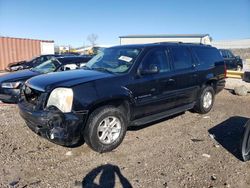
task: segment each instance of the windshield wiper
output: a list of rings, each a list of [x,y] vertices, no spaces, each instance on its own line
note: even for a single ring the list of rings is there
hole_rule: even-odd
[[[95,67],[97,68],[92,68],[90,69],[104,72],[113,73],[111,74],[115,73],[105,68],[101,67]]]
[[[28,69],[31,71],[41,73],[39,71],[33,68]]]
[[[87,70],[91,70],[92,68],[86,66],[82,66],[84,67],[81,67],[81,69]]]

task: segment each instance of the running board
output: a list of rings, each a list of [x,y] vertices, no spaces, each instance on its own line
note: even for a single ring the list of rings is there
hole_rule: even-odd
[[[131,122],[131,126],[138,126],[149,123],[155,121],[171,116],[188,110],[193,109],[193,108],[195,104],[196,103],[193,103],[179,107],[166,111],[151,115],[138,119],[135,120]]]

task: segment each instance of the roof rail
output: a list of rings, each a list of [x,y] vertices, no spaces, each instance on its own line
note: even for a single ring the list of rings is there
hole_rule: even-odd
[[[199,45],[203,45],[210,46],[212,45],[201,43],[194,43],[190,42],[176,41],[171,41],[167,42],[157,42],[153,44],[167,44],[171,43],[178,44],[188,44]]]

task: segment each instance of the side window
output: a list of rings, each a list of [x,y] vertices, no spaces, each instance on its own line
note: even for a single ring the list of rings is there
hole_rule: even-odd
[[[224,50],[220,50],[220,53],[223,58],[227,58],[226,55],[225,51]]]
[[[234,58],[234,56],[231,51],[227,51],[229,59],[230,58]]]
[[[192,48],[197,57],[199,61],[199,64],[203,65],[204,64],[209,65],[207,66],[213,65],[217,62],[219,61],[223,61],[222,57],[218,50],[214,48],[202,47],[194,47]],[[222,52],[224,51],[219,51]]]
[[[149,51],[144,58],[140,66],[140,69],[146,70],[150,70],[149,69],[156,65],[159,69],[159,73],[166,72],[170,71],[170,66],[169,61],[164,50],[162,49],[154,49],[150,51]]]
[[[223,59],[224,58],[228,58],[228,54],[226,50],[221,50],[222,54]]]
[[[173,59],[173,63],[175,70],[179,70],[191,68],[193,63],[192,57],[189,51],[186,47],[173,47],[171,50]]]

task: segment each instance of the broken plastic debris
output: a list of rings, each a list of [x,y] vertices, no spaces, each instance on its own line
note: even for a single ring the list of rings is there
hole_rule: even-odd
[[[218,178],[214,175],[212,175],[211,178],[211,180],[216,180]]]
[[[68,153],[67,151],[65,155],[68,156],[72,156],[73,155],[72,151],[68,151]]]
[[[209,158],[212,157],[208,154],[202,154],[203,157]]]

